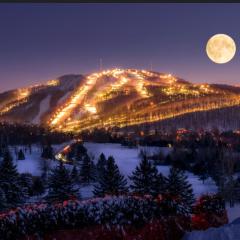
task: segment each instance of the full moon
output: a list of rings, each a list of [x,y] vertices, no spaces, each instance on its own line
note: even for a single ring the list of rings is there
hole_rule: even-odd
[[[226,63],[230,61],[234,56],[236,52],[236,45],[233,39],[229,36],[225,34],[216,34],[209,39],[206,46],[206,52],[209,58],[214,62],[220,64]]]

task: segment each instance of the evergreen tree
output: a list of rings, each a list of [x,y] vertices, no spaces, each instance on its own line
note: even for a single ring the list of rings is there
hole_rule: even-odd
[[[53,157],[53,149],[51,145],[49,144],[45,146],[43,146],[43,148],[42,152],[41,157],[47,159],[53,159],[54,155]]]
[[[203,183],[204,185],[204,181],[209,177],[208,170],[207,162],[203,160],[199,160],[201,161],[198,161],[193,165],[192,170],[193,173],[199,176],[199,181],[200,179]]]
[[[2,158],[4,150],[1,144],[0,145],[0,158]]]
[[[97,172],[97,176],[99,179],[102,175],[103,177],[103,174],[105,170],[107,162],[107,160],[104,154],[102,152],[99,157],[98,161],[96,165]]]
[[[21,185],[20,178],[15,165],[14,166],[13,161],[10,152],[7,150],[4,154],[3,160],[0,166],[0,187],[5,194],[6,199],[8,207],[13,207],[20,203],[24,200],[25,196],[24,192]]]
[[[183,171],[177,168],[172,167],[170,170],[169,177],[168,175],[167,182],[167,193],[171,195],[171,196],[175,196],[180,199],[180,200],[186,207],[190,212],[192,208],[192,205],[194,202],[195,201],[193,191],[191,184],[188,183],[187,178]]]
[[[221,186],[218,187],[219,195],[227,202],[229,202],[231,208],[232,207],[233,207],[235,203],[235,201],[238,201],[239,199],[239,190],[240,184],[239,186],[239,181],[237,178],[236,181],[232,175],[229,176],[226,176],[224,182]]]
[[[130,186],[134,193],[141,194],[141,195],[148,194],[155,196],[164,192],[165,190],[165,179],[162,174],[158,173],[156,166],[155,166],[149,161],[147,159],[146,155],[144,155],[139,165],[139,166],[136,167],[135,171],[133,171],[132,176],[129,177],[132,182]]]
[[[205,180],[208,179],[209,176],[208,171],[207,164],[204,162],[203,161],[201,165],[199,165],[199,181],[200,179],[203,183],[204,185]]]
[[[42,181],[43,179],[45,183],[46,182],[50,169],[50,162],[46,159],[41,159],[41,160],[40,164],[41,163],[40,167],[42,171]]]
[[[33,179],[33,183],[32,188],[31,195],[40,195],[44,193],[45,189],[44,182],[41,177],[34,177]]]
[[[79,173],[76,166],[74,166],[71,172],[71,177],[74,183],[78,183],[79,181]]]
[[[4,210],[5,210],[5,209],[7,206],[7,200],[5,194],[5,193],[0,187],[0,212]]]
[[[99,179],[98,184],[94,186],[94,190],[93,192],[95,196],[101,196],[101,197],[107,194],[112,195],[119,195],[119,194],[127,192],[127,181],[124,177],[120,172],[118,167],[115,163],[114,157],[110,156],[107,161],[106,167],[104,171],[102,176]]]
[[[72,197],[76,197],[78,190],[74,187],[74,183],[71,177],[71,175],[70,171],[66,168],[64,166],[62,162],[60,162],[59,166],[58,166],[52,170],[49,177],[48,182],[49,191],[47,196],[46,197],[47,200],[52,202],[53,201],[62,201],[70,199]]]
[[[91,183],[89,182],[94,181],[96,176],[95,175],[95,166],[93,162],[89,156],[87,155],[85,155],[83,159],[83,161],[80,172],[81,181],[85,183]]]
[[[84,146],[82,142],[77,142],[71,145],[71,149],[67,154],[67,159],[74,161],[79,162],[83,161],[83,159],[87,154],[87,150]]]
[[[18,152],[18,160],[25,160],[25,156],[21,148]]]
[[[33,178],[31,174],[27,173],[23,173],[21,174],[20,175],[20,183],[22,187],[22,191],[24,191],[25,197],[27,197],[31,195],[33,183]]]
[[[172,158],[170,154],[169,153],[166,157],[165,162],[165,164],[170,165],[172,162]]]

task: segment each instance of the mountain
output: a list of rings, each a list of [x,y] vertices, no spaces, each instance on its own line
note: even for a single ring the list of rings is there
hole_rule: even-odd
[[[69,97],[84,78],[82,75],[65,75],[57,79],[50,80],[43,84],[40,84],[24,88],[17,89],[5,92],[0,94],[0,121],[20,122],[38,124],[45,122],[46,117],[59,106]]]
[[[192,127],[209,127],[218,126],[224,128],[239,128],[240,112],[238,108],[240,101],[240,87],[216,84],[193,84],[170,74],[142,70],[130,69],[114,69],[88,75],[66,75],[54,80],[51,80],[43,84],[26,88],[10,91],[0,94],[0,120],[24,122],[39,124],[39,123],[46,124],[53,128],[65,131],[77,131],[99,127],[116,127],[134,129],[138,126],[144,126],[149,125],[155,128]]]

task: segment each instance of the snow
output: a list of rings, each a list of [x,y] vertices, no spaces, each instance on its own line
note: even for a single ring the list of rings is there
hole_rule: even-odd
[[[185,172],[188,178],[189,183],[191,183],[192,184],[194,193],[196,197],[200,196],[200,195],[209,193],[213,193],[217,192],[217,187],[214,182],[214,181],[209,178],[203,183],[203,182],[199,180],[198,176],[186,171],[187,172]],[[170,169],[171,166],[158,166],[158,171],[162,173],[163,175],[167,177],[169,173]]]
[[[40,102],[39,111],[37,115],[32,121],[33,124],[38,124],[40,123],[40,119],[42,115],[43,114],[49,109],[50,103],[51,95],[47,95],[47,97],[46,97]]]
[[[187,232],[183,238],[183,240],[226,240],[238,240],[240,235],[240,224],[228,224],[217,228],[210,228],[204,231],[195,231],[188,233]]]
[[[94,186],[92,185],[84,185],[86,186],[81,186],[80,190],[80,194],[83,200],[84,199],[88,199],[93,197],[93,192]]]
[[[32,147],[32,153],[30,154],[29,150],[27,147],[25,152],[24,147],[20,146],[19,145],[16,149],[14,148],[9,149],[11,150],[14,161],[17,166],[17,169],[19,173],[30,173],[35,176],[40,176],[41,174],[41,170],[40,163],[41,165],[41,160],[40,155],[41,157],[41,152],[39,147],[35,146]],[[16,152],[21,149],[24,151],[25,156],[25,160],[17,160],[17,154],[14,152]]]
[[[113,156],[122,174],[126,175],[124,176],[129,176],[138,164],[140,160],[139,158],[139,154],[141,150],[145,150],[149,154],[155,153],[161,149],[165,155],[169,150],[170,152],[169,148],[149,147],[130,148],[120,145],[122,144],[101,143],[88,143],[88,142],[83,145],[88,149],[88,152],[94,155],[96,162],[101,152],[102,154],[103,152],[106,157]]]
[[[236,205],[235,203],[233,207],[228,206],[230,205],[228,203],[226,207],[229,221],[229,223],[233,222],[235,220],[240,217],[240,205],[238,202]]]
[[[84,143],[85,147],[87,148],[89,152],[95,155],[95,160],[97,160],[98,156],[103,152],[107,158],[110,155],[114,157],[117,164],[122,174],[124,174],[126,177],[129,176],[138,164],[140,160],[139,157],[140,150],[146,150],[147,153],[150,154],[161,151],[166,155],[172,148],[148,147],[130,148],[122,146],[119,144],[114,144],[106,143],[108,144],[88,143]],[[195,196],[199,196],[203,194],[210,193],[214,193],[218,190],[215,184],[211,179],[207,179],[204,184],[199,180],[197,176],[189,172],[186,172],[189,182],[192,184]],[[158,171],[162,173],[166,177],[169,173],[170,166],[158,166]]]
[[[226,207],[229,221],[230,224],[227,224],[218,228],[210,228],[204,231],[195,231],[188,233],[186,233],[183,239],[184,240],[216,240],[214,239],[223,240],[236,240],[240,239],[240,204],[238,203],[233,206],[235,207],[230,207],[228,203]]]
[[[42,172],[41,168],[43,164],[43,161],[47,161],[48,164],[50,168],[52,168],[58,164],[57,161],[49,160],[43,160],[41,157],[41,149],[40,145],[32,145],[31,150],[31,154],[28,147],[23,146],[19,146],[10,148],[10,150],[12,154],[14,162],[17,166],[17,169],[19,173],[29,173],[33,175],[34,176],[41,176]],[[67,144],[69,144],[69,141],[68,143],[58,144],[52,146],[55,153],[59,151],[59,149],[61,149]],[[17,153],[21,148],[24,152],[25,158],[25,160],[17,160]]]
[[[217,187],[214,182],[211,178],[208,178],[204,183],[200,180],[199,180],[198,176],[195,175],[191,173],[187,172],[188,179],[191,184],[192,184],[193,188],[193,189],[195,196],[199,196],[203,194],[212,193],[216,193],[217,191]]]
[[[127,177],[131,175],[132,172],[138,164],[140,160],[139,155],[140,151],[144,147],[134,148],[129,148],[125,147],[120,144],[113,144],[109,143],[105,144],[99,143],[84,143],[85,147],[88,149],[88,153],[93,154],[96,162],[99,156],[103,152],[106,157],[113,156],[122,174],[123,174]],[[41,173],[41,168],[43,161],[47,161],[50,168],[55,167],[58,163],[57,161],[49,160],[43,160],[41,157],[41,151],[40,146],[33,145],[31,155],[28,148],[24,152],[26,160],[17,160],[17,157],[15,153],[16,149],[12,148],[12,154],[18,169],[19,173],[30,173],[35,176],[40,176],[42,172]],[[189,172],[186,172],[189,182],[192,184],[195,196],[199,196],[205,193],[213,193],[217,191],[217,188],[213,181],[209,179],[205,181],[204,185],[197,176]],[[81,189],[81,193],[84,198],[91,197],[92,185],[87,185],[89,186],[85,186]],[[144,149],[149,153],[153,153],[160,150],[165,154],[171,150],[168,148],[148,147]],[[165,176],[167,176],[169,172],[170,166],[157,166],[158,170]],[[56,153],[65,146],[72,143],[70,142],[72,141],[61,144],[53,145],[54,152]],[[24,151],[24,147],[18,146],[18,151],[21,147]],[[129,182],[131,181],[127,178]],[[66,167],[70,167],[69,165]]]
[[[139,152],[138,149],[134,148],[127,148],[120,145],[122,144],[104,144],[88,143],[83,144],[85,145],[88,150],[88,152],[91,152],[95,157],[96,162],[98,158],[98,157],[102,152],[104,153],[106,157],[113,156],[122,174],[126,176],[130,175],[131,173],[135,168],[139,161],[139,157],[138,156]]]
[[[62,104],[71,94],[73,92],[70,91],[68,92],[61,97],[58,101],[58,104]]]

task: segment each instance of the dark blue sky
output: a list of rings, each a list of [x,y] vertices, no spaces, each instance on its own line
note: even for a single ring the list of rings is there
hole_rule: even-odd
[[[238,47],[240,43],[240,4],[184,4],[179,4],[0,4],[0,91],[27,85],[55,78],[61,75],[71,73],[88,73],[98,70],[99,58],[103,58],[103,68],[121,67],[126,68],[140,68],[149,69],[152,61],[153,70],[172,73],[185,79],[194,82],[240,83],[240,56],[238,50],[234,59],[227,64],[219,65],[212,63],[205,54],[205,46],[209,37],[217,33],[226,33],[233,37]]]

